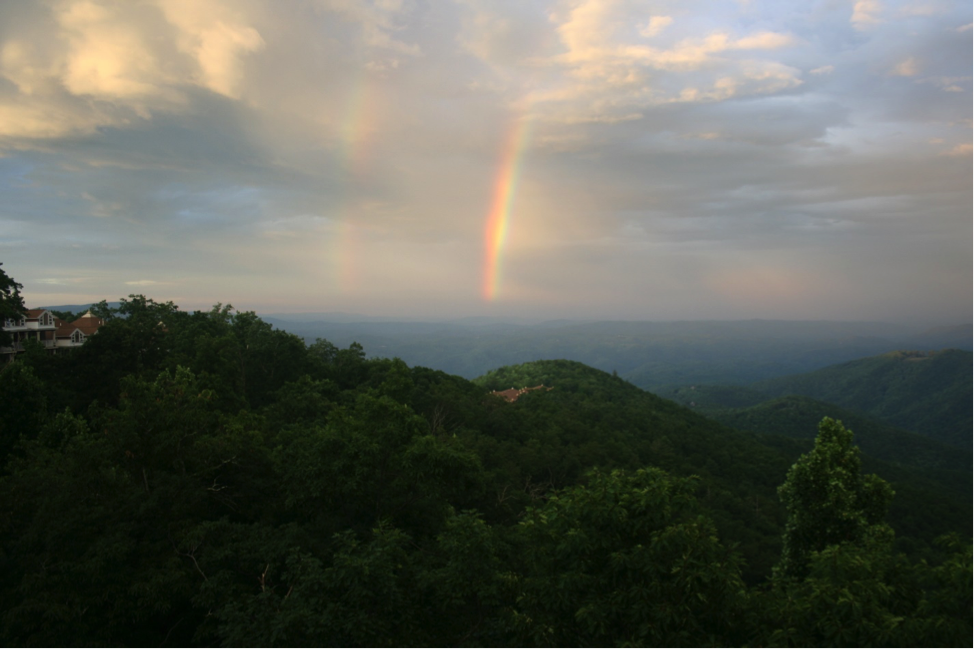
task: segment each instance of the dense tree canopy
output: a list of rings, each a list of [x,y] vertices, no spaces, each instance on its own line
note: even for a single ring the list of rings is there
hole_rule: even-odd
[[[193,314],[135,295],[113,307],[96,309],[109,321],[81,349],[53,356],[34,349],[0,371],[0,437],[5,455],[0,487],[0,635],[6,645],[604,645],[643,644],[694,645],[885,643],[950,644],[970,633],[971,554],[967,538],[956,537],[931,554],[928,563],[897,554],[882,516],[891,493],[878,479],[862,476],[849,431],[826,419],[816,448],[795,464],[801,445],[734,431],[582,364],[552,360],[499,370],[476,383],[393,359],[369,359],[359,344],[342,350],[322,339],[310,345],[228,305]],[[489,392],[512,385],[549,385],[509,403]],[[969,517],[954,528],[969,533]]]

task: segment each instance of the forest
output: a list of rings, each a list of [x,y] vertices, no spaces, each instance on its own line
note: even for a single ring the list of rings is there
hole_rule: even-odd
[[[0,371],[0,567],[0,637],[6,646],[305,646],[877,646],[967,646],[972,636],[971,464],[950,460],[911,437],[870,438],[874,447],[921,444],[926,461],[903,461],[908,452],[860,454],[854,428],[815,408],[805,439],[713,419],[577,361],[544,360],[497,368],[472,381],[391,358],[369,357],[362,345],[305,341],[229,304],[193,313],[137,295],[92,309],[107,322],[80,348],[55,355],[34,344]],[[490,391],[544,385],[510,403]]]

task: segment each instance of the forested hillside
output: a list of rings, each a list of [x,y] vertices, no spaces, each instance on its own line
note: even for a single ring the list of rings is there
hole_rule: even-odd
[[[544,361],[497,369],[474,382],[393,359],[369,358],[359,344],[310,343],[228,306],[193,314],[134,295],[114,309],[103,303],[97,310],[108,321],[82,348],[54,357],[36,345],[0,371],[0,443],[6,458],[0,484],[0,636],[6,645],[400,645],[557,646],[568,645],[957,645],[971,639],[970,499],[910,468],[866,459],[866,476],[849,431],[825,419],[815,444],[776,435],[740,432],[579,362]],[[511,404],[489,391],[542,384],[552,389],[527,392]]]
[[[948,349],[938,352],[894,352],[849,362],[793,377],[782,377],[758,382],[751,387],[772,396],[803,395],[868,414],[902,428],[914,431],[938,441],[970,450],[972,446],[972,414],[971,405],[972,383],[972,352]]]

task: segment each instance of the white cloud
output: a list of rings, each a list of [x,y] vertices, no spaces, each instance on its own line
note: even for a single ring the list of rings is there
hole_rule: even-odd
[[[853,7],[853,12],[850,21],[857,30],[864,30],[882,21],[878,15],[882,10],[881,3],[877,0],[854,0]]]
[[[908,57],[894,66],[890,73],[895,76],[903,76],[910,77],[919,75],[920,68],[919,64],[914,57]]]
[[[197,0],[158,0],[160,8],[166,19],[179,30],[176,36],[176,45],[179,51],[192,57],[197,67],[191,78],[197,83],[217,93],[233,98],[239,98],[245,56],[261,51],[266,44],[258,31],[242,13],[235,9],[236,3],[227,4],[219,1],[201,2]]]
[[[91,1],[83,0],[61,4],[55,12],[60,28],[60,36],[68,42],[68,49],[63,64],[61,78],[68,91],[75,95],[88,95],[96,98],[115,99],[142,98],[163,94],[168,81],[164,62],[150,44],[154,42],[149,33],[136,20],[127,20],[128,16]]]
[[[640,35],[649,38],[653,37],[660,33],[665,28],[673,22],[672,16],[666,16],[658,15],[656,16],[652,16],[647,24],[639,30]]]

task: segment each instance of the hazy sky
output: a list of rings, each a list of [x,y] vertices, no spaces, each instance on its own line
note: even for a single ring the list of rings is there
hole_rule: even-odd
[[[972,307],[972,4],[968,1],[828,0],[629,1],[431,0],[123,0],[1,1],[0,9],[0,263],[23,287],[29,305],[79,303],[139,293],[192,310],[221,302],[257,312],[340,311],[421,317],[481,314],[655,319],[774,318],[970,322]]]

